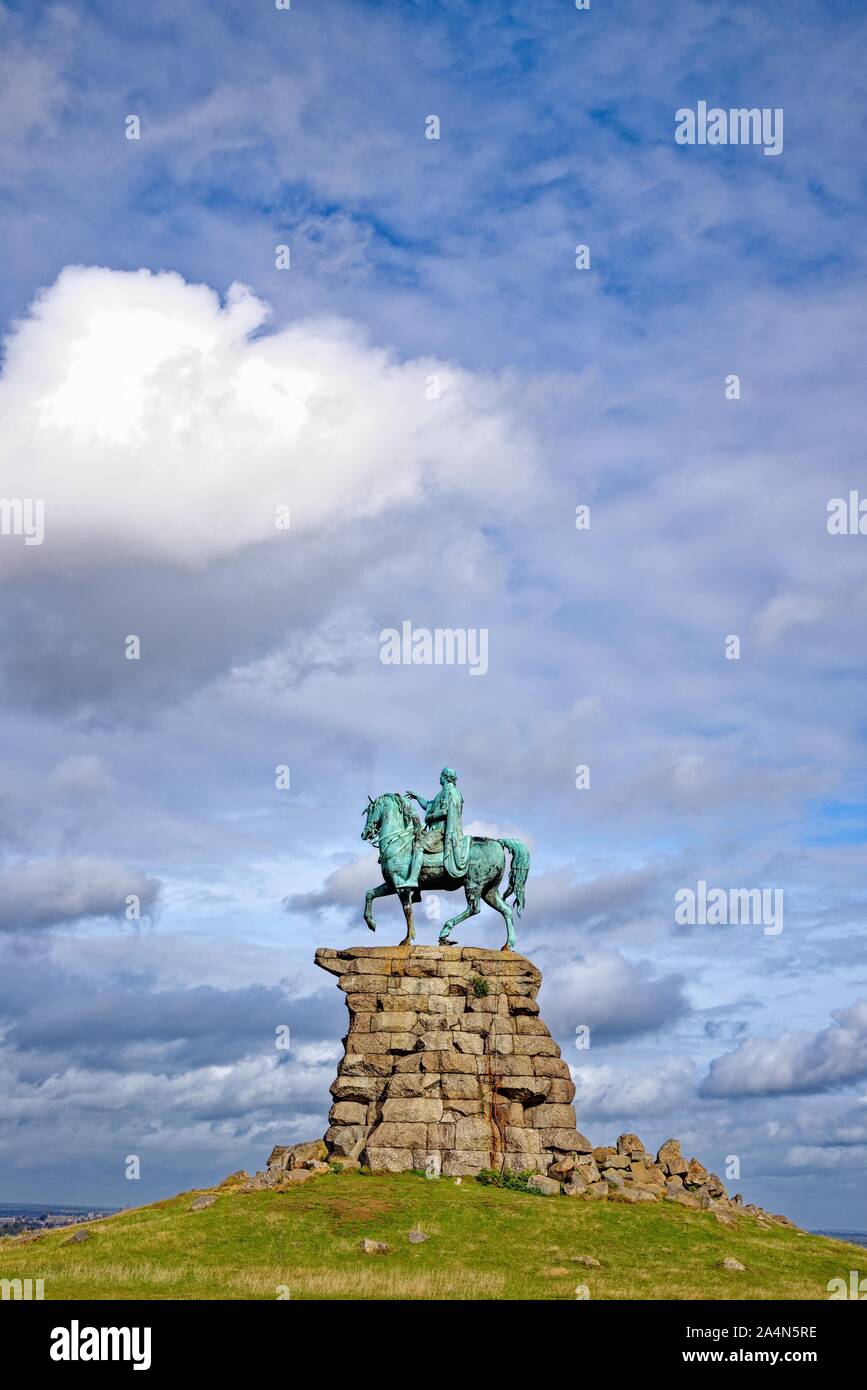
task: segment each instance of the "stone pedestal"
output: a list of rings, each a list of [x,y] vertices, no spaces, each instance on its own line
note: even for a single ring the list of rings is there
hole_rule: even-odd
[[[542,974],[520,954],[456,946],[319,948],[315,963],[336,976],[349,1008],[350,1024],[338,1073],[331,1089],[334,1099],[325,1140],[331,1159],[356,1158],[377,1172],[425,1169],[445,1175],[470,1175],[484,1168],[545,1173],[552,1164],[592,1152],[592,1145],[576,1129],[571,1074],[540,1016],[536,998]]]

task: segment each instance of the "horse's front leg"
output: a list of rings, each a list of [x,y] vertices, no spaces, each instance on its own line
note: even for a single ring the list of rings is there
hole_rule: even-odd
[[[383,897],[391,894],[396,891],[393,884],[384,882],[373,889],[367,891],[365,899],[364,920],[371,931],[376,931],[376,924],[372,909],[372,903],[374,899]]]

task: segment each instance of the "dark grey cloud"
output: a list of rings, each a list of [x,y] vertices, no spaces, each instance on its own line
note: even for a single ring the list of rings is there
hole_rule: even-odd
[[[29,1010],[20,1012],[6,1035],[6,1045],[20,1053],[31,1075],[47,1065],[80,1065],[109,1071],[135,1071],[153,1065],[173,1076],[197,1066],[225,1065],[255,1053],[267,1056],[275,1052],[276,1029],[288,1028],[296,1043],[333,1039],[341,1021],[331,998],[323,994],[295,1000],[287,989],[261,985],[234,990],[205,985],[171,990],[114,980],[83,996],[72,981],[53,991],[50,1010],[36,1000]]]
[[[620,1042],[669,1028],[689,1014],[690,1007],[685,991],[685,978],[680,972],[658,973],[657,966],[649,960],[629,960],[620,951],[602,948],[573,959],[554,958],[544,973],[540,1000],[548,1026],[562,1039],[574,1038],[578,1028],[585,1026],[591,1029],[591,1045]]]

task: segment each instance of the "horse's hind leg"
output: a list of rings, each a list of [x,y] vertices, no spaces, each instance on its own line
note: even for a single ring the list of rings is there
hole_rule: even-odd
[[[498,887],[492,886],[485,891],[483,896],[487,904],[501,913],[505,920],[507,928],[507,938],[502,950],[513,950],[516,940],[513,922],[513,916],[511,907],[499,893]]]
[[[364,919],[369,929],[375,932],[376,928],[376,924],[372,909],[372,903],[374,899],[390,895],[396,891],[392,883],[384,882],[375,888],[367,891],[365,899]]]
[[[448,942],[449,933],[455,925],[480,912],[479,900],[477,896],[470,897],[468,893],[467,898],[468,905],[464,911],[447,921],[439,933],[439,943],[444,944],[459,944]]]
[[[402,945],[410,945],[415,938],[414,924],[413,919],[413,908],[412,904],[413,896],[412,890],[408,888],[405,892],[401,890],[399,894],[406,921],[407,930],[404,939],[398,944]]]

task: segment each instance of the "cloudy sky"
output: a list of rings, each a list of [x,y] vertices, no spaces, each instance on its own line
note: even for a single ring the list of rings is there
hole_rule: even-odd
[[[379,881],[375,855],[358,839],[367,795],[409,787],[432,796],[443,762],[456,767],[472,828],[527,840],[533,858],[518,946],[543,968],[542,1009],[575,1073],[578,1126],[600,1144],[629,1128],[654,1148],[672,1134],[722,1176],[734,1155],[742,1175],[729,1186],[812,1227],[867,1227],[867,807],[864,704],[867,536],[828,534],[828,500],[864,489],[864,7],[844,0],[571,4],[569,0],[273,0],[155,0],[144,7],[94,0],[0,2],[0,228],[3,238],[0,496],[44,500],[44,540],[32,545],[10,522],[0,537],[0,1201],[138,1203],[262,1165],[273,1143],[321,1135],[345,1018],[342,994],[311,963],[316,945],[388,944],[401,930],[394,899],[380,906],[377,938],[360,921],[364,890]],[[784,110],[784,147],[677,145],[674,112],[700,103]],[[403,624],[487,631],[488,667],[382,664],[380,633]],[[698,886],[783,891],[784,926],[678,924],[676,893]],[[485,908],[459,939],[497,948],[503,923]],[[418,916],[422,941],[463,903],[443,897]]]

